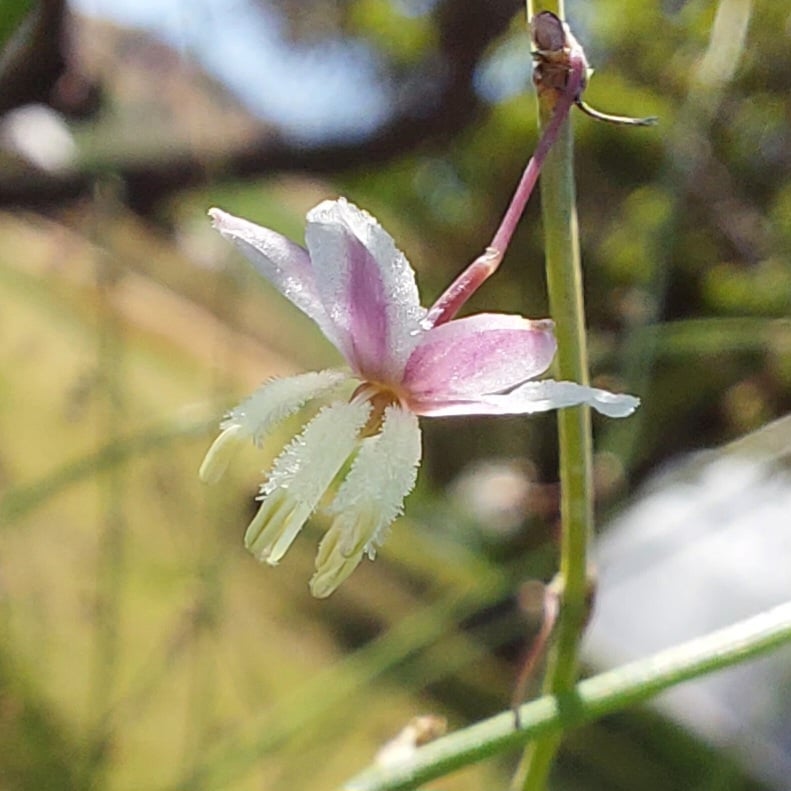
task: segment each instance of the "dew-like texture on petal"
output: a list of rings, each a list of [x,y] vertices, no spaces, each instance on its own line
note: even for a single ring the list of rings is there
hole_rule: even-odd
[[[306,520],[314,510],[344,463],[356,447],[358,434],[370,415],[371,407],[366,401],[331,405],[321,410],[297,437],[288,444],[275,461],[268,478],[261,488],[262,507],[248,529],[245,539],[246,546],[260,559],[275,565],[286,551]]]
[[[545,380],[525,383],[508,394],[482,396],[476,399],[461,399],[440,404],[421,404],[417,414],[435,417],[461,415],[476,415],[530,414],[561,408],[586,404],[605,416],[616,418],[626,417],[633,413],[640,403],[639,398],[626,394],[615,394],[605,390],[584,386],[573,382]]]
[[[500,392],[520,384],[544,372],[552,361],[556,348],[552,322],[548,320],[532,321],[516,315],[496,314],[478,314],[434,327],[424,335],[408,360],[404,373],[403,386],[415,402],[439,403]]]
[[[225,212],[214,207],[208,211],[214,227],[226,238],[233,242],[260,274],[297,307],[316,322],[330,341],[337,346],[337,340],[332,323],[327,316],[317,290],[314,271],[307,251],[281,234]]]
[[[392,405],[385,410],[383,424],[380,433],[363,441],[351,469],[329,509],[334,516],[332,525],[322,542],[316,562],[317,571],[310,583],[313,594],[320,597],[329,595],[356,567],[364,552],[372,557],[386,530],[402,512],[404,499],[414,487],[421,456],[421,436],[416,415]]]
[[[261,487],[261,495],[265,496],[280,488],[287,488],[291,498],[301,502],[317,503],[346,459],[355,447],[358,433],[368,419],[371,409],[370,403],[363,401],[355,401],[347,403],[338,403],[322,409],[297,437],[292,439],[275,461],[267,480]]]
[[[404,499],[414,486],[421,457],[421,436],[417,416],[397,406],[390,406],[385,409],[382,427],[379,433],[365,440],[356,457],[353,466],[339,490],[330,508],[331,513],[340,515],[369,508],[377,513],[377,527],[368,538],[367,545],[375,545],[380,534],[402,511]]]
[[[310,400],[325,396],[349,378],[346,372],[328,369],[318,372],[310,372],[285,378],[270,380],[257,389],[254,393],[232,410],[222,423],[221,428],[226,430],[237,425],[245,436],[251,437],[256,444],[260,444],[268,433],[279,423],[298,411]]]
[[[342,198],[335,201],[324,201],[307,214],[306,240],[316,278],[317,288],[326,311],[335,327],[339,347],[354,370],[365,378],[393,382],[399,378],[404,365],[420,334],[420,321],[426,313],[419,303],[419,296],[413,270],[388,233],[367,213]]]

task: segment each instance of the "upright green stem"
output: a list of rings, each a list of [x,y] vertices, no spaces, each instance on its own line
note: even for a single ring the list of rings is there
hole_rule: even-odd
[[[589,407],[561,409],[558,414],[561,509],[560,569],[556,585],[561,602],[543,688],[545,693],[558,694],[573,688],[577,677],[579,645],[589,610],[588,548],[593,527],[592,446]],[[566,120],[546,161],[540,179],[550,313],[555,322],[558,347],[556,360],[557,378],[588,384],[588,369],[582,284],[573,172],[573,146],[570,121]],[[562,735],[557,732],[538,739],[526,749],[512,788],[527,791],[543,791]],[[528,20],[541,10],[551,11],[563,19],[563,3],[527,1]],[[552,92],[539,93],[539,117],[542,128],[551,118],[554,97]]]

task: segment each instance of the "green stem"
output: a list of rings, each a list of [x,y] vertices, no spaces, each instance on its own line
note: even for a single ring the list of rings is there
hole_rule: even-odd
[[[556,694],[572,689],[577,677],[579,646],[589,609],[588,548],[593,529],[592,450],[590,415],[588,406],[559,410],[558,415],[559,449],[559,473],[561,492],[560,570],[557,582],[560,607],[543,688],[545,693]],[[558,346],[556,368],[558,379],[588,384],[588,371],[585,320],[573,173],[573,145],[570,121],[566,120],[546,161],[541,178],[541,195],[550,314],[555,322]],[[540,791],[545,788],[548,775],[560,742],[560,733],[555,733],[528,746],[513,782],[513,789]],[[549,10],[563,18],[563,3],[527,0],[528,20],[541,10]],[[542,128],[552,116],[553,92],[539,92],[539,117]]]
[[[513,711],[505,712],[418,749],[411,759],[390,767],[373,766],[343,786],[348,791],[398,791],[414,788],[476,762],[536,739],[552,738],[566,730],[645,701],[666,689],[707,673],[747,661],[791,641],[791,601],[723,629],[583,681],[573,689],[554,696],[545,696],[520,707],[521,729],[514,729]]]

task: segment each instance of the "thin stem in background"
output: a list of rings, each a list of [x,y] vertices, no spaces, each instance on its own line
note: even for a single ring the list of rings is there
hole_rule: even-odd
[[[184,712],[184,738],[182,764],[190,781],[184,785],[184,791],[202,791],[206,785],[199,767],[203,755],[213,740],[212,726],[216,717],[218,693],[218,667],[222,664],[217,654],[224,611],[229,554],[216,551],[222,543],[222,534],[225,528],[222,511],[225,505],[221,500],[207,505],[205,491],[192,510],[200,516],[195,523],[191,562],[195,585],[191,610],[188,615],[187,636],[185,643],[187,696]],[[201,29],[209,30],[217,21],[203,4],[190,4],[179,9],[181,39],[176,44],[183,69],[199,71],[198,59],[193,49],[196,32]],[[235,285],[227,279],[219,278],[213,308],[219,316],[231,315],[230,304],[238,295]],[[210,172],[211,164],[202,153],[205,149],[202,124],[190,122],[187,126],[189,149],[198,161],[203,159],[206,172]],[[200,106],[196,94],[188,92],[181,102],[190,119],[200,118]],[[234,357],[226,346],[218,356],[219,360],[230,360]],[[212,371],[213,390],[218,391],[217,375]],[[230,384],[225,371],[219,375],[226,387]],[[223,333],[220,343],[231,345]]]
[[[20,484],[8,490],[0,500],[0,523],[4,528],[8,528],[42,507],[75,485],[94,476],[103,474],[133,458],[138,459],[150,453],[200,437],[205,437],[208,432],[216,426],[216,418],[209,421],[196,421],[174,418],[170,422],[155,426],[145,431],[106,442],[94,452],[67,462],[32,483]]]
[[[101,511],[97,555],[93,669],[89,694],[91,738],[86,763],[86,783],[99,787],[103,785],[112,735],[112,726],[108,717],[116,687],[120,660],[120,628],[126,553],[125,476],[123,465],[112,462],[97,479]],[[117,453],[124,420],[124,341],[114,299],[114,295],[118,274],[115,263],[100,252],[96,265],[96,282],[99,299],[97,364],[96,372],[102,412],[97,420],[99,445],[105,445],[113,456]],[[96,186],[96,234],[100,242],[103,231],[112,221],[117,202],[112,183],[98,182]]]
[[[752,0],[719,0],[707,48],[691,75],[687,96],[675,119],[663,136],[665,153],[663,171],[658,185],[667,201],[667,211],[663,220],[645,231],[643,267],[651,266],[644,289],[641,315],[630,324],[623,346],[622,376],[637,393],[649,392],[654,368],[661,352],[657,342],[663,331],[660,324],[668,289],[676,240],[680,238],[685,214],[690,202],[697,203],[701,198],[693,192],[692,182],[700,173],[713,171],[715,158],[707,139],[713,119],[723,101],[726,90],[743,58],[753,6]],[[657,415],[639,409],[627,425],[614,421],[608,424],[601,438],[601,447],[616,453],[628,470],[634,467],[640,452],[639,442],[643,421],[655,419]]]
[[[344,785],[345,791],[400,791],[416,788],[430,781],[533,740],[543,740],[560,734],[565,731],[648,700],[664,690],[705,674],[745,662],[791,642],[791,601],[722,629],[580,682],[575,688],[558,695],[547,695],[520,707],[521,729],[514,729],[513,712],[507,711],[417,749],[411,759],[390,767],[373,766]]]
[[[493,569],[490,574],[484,573],[474,586],[461,597],[455,592],[443,596],[431,606],[417,610],[382,635],[340,662],[313,676],[267,710],[244,725],[224,732],[206,752],[200,765],[196,768],[204,781],[204,789],[226,789],[233,782],[246,775],[268,754],[281,748],[307,729],[321,727],[331,729],[337,726],[337,709],[359,690],[372,683],[397,666],[402,671],[408,662],[444,635],[452,634],[461,620],[473,610],[478,610],[502,599],[511,584]],[[190,786],[194,779],[190,776],[164,786],[159,791],[179,791]],[[416,676],[422,685],[432,675],[423,668]]]

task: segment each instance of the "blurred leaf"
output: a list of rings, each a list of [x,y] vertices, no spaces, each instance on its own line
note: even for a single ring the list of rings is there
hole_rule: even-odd
[[[0,0],[0,62],[3,57],[2,48],[8,41],[23,22],[27,14],[33,6],[33,0]]]

